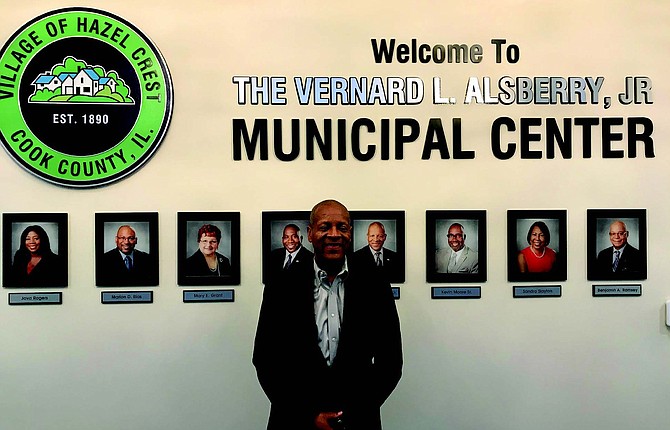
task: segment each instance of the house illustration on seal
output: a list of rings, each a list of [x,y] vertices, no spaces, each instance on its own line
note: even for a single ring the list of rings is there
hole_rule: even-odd
[[[107,73],[101,66],[91,66],[80,60],[70,57],[66,57],[62,64],[56,65],[49,71],[39,75],[32,83],[35,89],[28,102],[36,103],[129,103],[133,105],[134,101],[130,96],[130,90],[114,70]]]

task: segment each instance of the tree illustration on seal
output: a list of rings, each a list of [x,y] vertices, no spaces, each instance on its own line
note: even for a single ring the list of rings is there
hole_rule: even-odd
[[[61,64],[54,65],[51,70],[39,75],[32,83],[35,87],[33,94],[29,97],[29,102],[34,103],[102,103],[107,104],[111,103],[134,104],[135,102],[130,95],[130,90],[114,70],[107,72],[103,67],[89,65],[83,61],[68,55]]]

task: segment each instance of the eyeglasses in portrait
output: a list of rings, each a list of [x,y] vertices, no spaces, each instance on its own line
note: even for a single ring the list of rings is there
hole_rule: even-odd
[[[587,280],[646,280],[647,274],[646,209],[588,209],[587,214]]]
[[[95,213],[95,237],[96,285],[105,287],[120,286],[157,286],[159,282],[158,212],[137,212],[135,213]]]
[[[240,285],[240,212],[178,212],[177,217],[177,263],[178,284],[183,286],[228,285]]]

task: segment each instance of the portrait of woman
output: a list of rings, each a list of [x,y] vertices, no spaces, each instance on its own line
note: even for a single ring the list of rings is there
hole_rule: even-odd
[[[508,255],[507,259],[508,269],[508,280],[515,282],[548,282],[565,281],[567,277],[567,210],[508,210]]]
[[[10,279],[10,285],[18,287],[42,287],[65,286],[67,274],[63,260],[51,250],[49,236],[41,225],[30,225],[24,229],[20,236],[19,247],[14,256],[11,268]]]
[[[218,277],[231,275],[231,265],[229,259],[223,255],[217,252],[222,236],[221,231],[217,226],[210,224],[204,224],[198,229],[197,236],[198,248],[191,256],[186,259],[185,266],[185,276],[195,276]]]
[[[557,259],[557,255],[555,251],[547,246],[550,244],[550,232],[548,226],[542,221],[535,221],[530,227],[527,234],[526,240],[529,246],[521,250],[518,255],[518,268],[520,273],[546,273],[554,270]]]

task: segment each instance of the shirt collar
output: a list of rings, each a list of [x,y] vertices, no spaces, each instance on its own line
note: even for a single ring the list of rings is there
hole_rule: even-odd
[[[285,258],[289,257],[288,256],[288,255],[292,255],[291,256],[293,260],[297,255],[297,254],[300,250],[302,246],[301,244],[294,252],[289,252],[288,250],[284,250],[286,251]]]
[[[376,255],[378,253],[381,255],[379,256],[383,256],[383,246],[379,251],[375,251],[370,245],[369,248],[373,255]]]
[[[329,286],[327,272],[319,267],[315,258],[313,263],[315,275],[315,279],[318,285],[324,285]],[[342,281],[346,279],[349,273],[348,270],[348,263],[346,255],[341,269],[335,278],[340,278]]]

